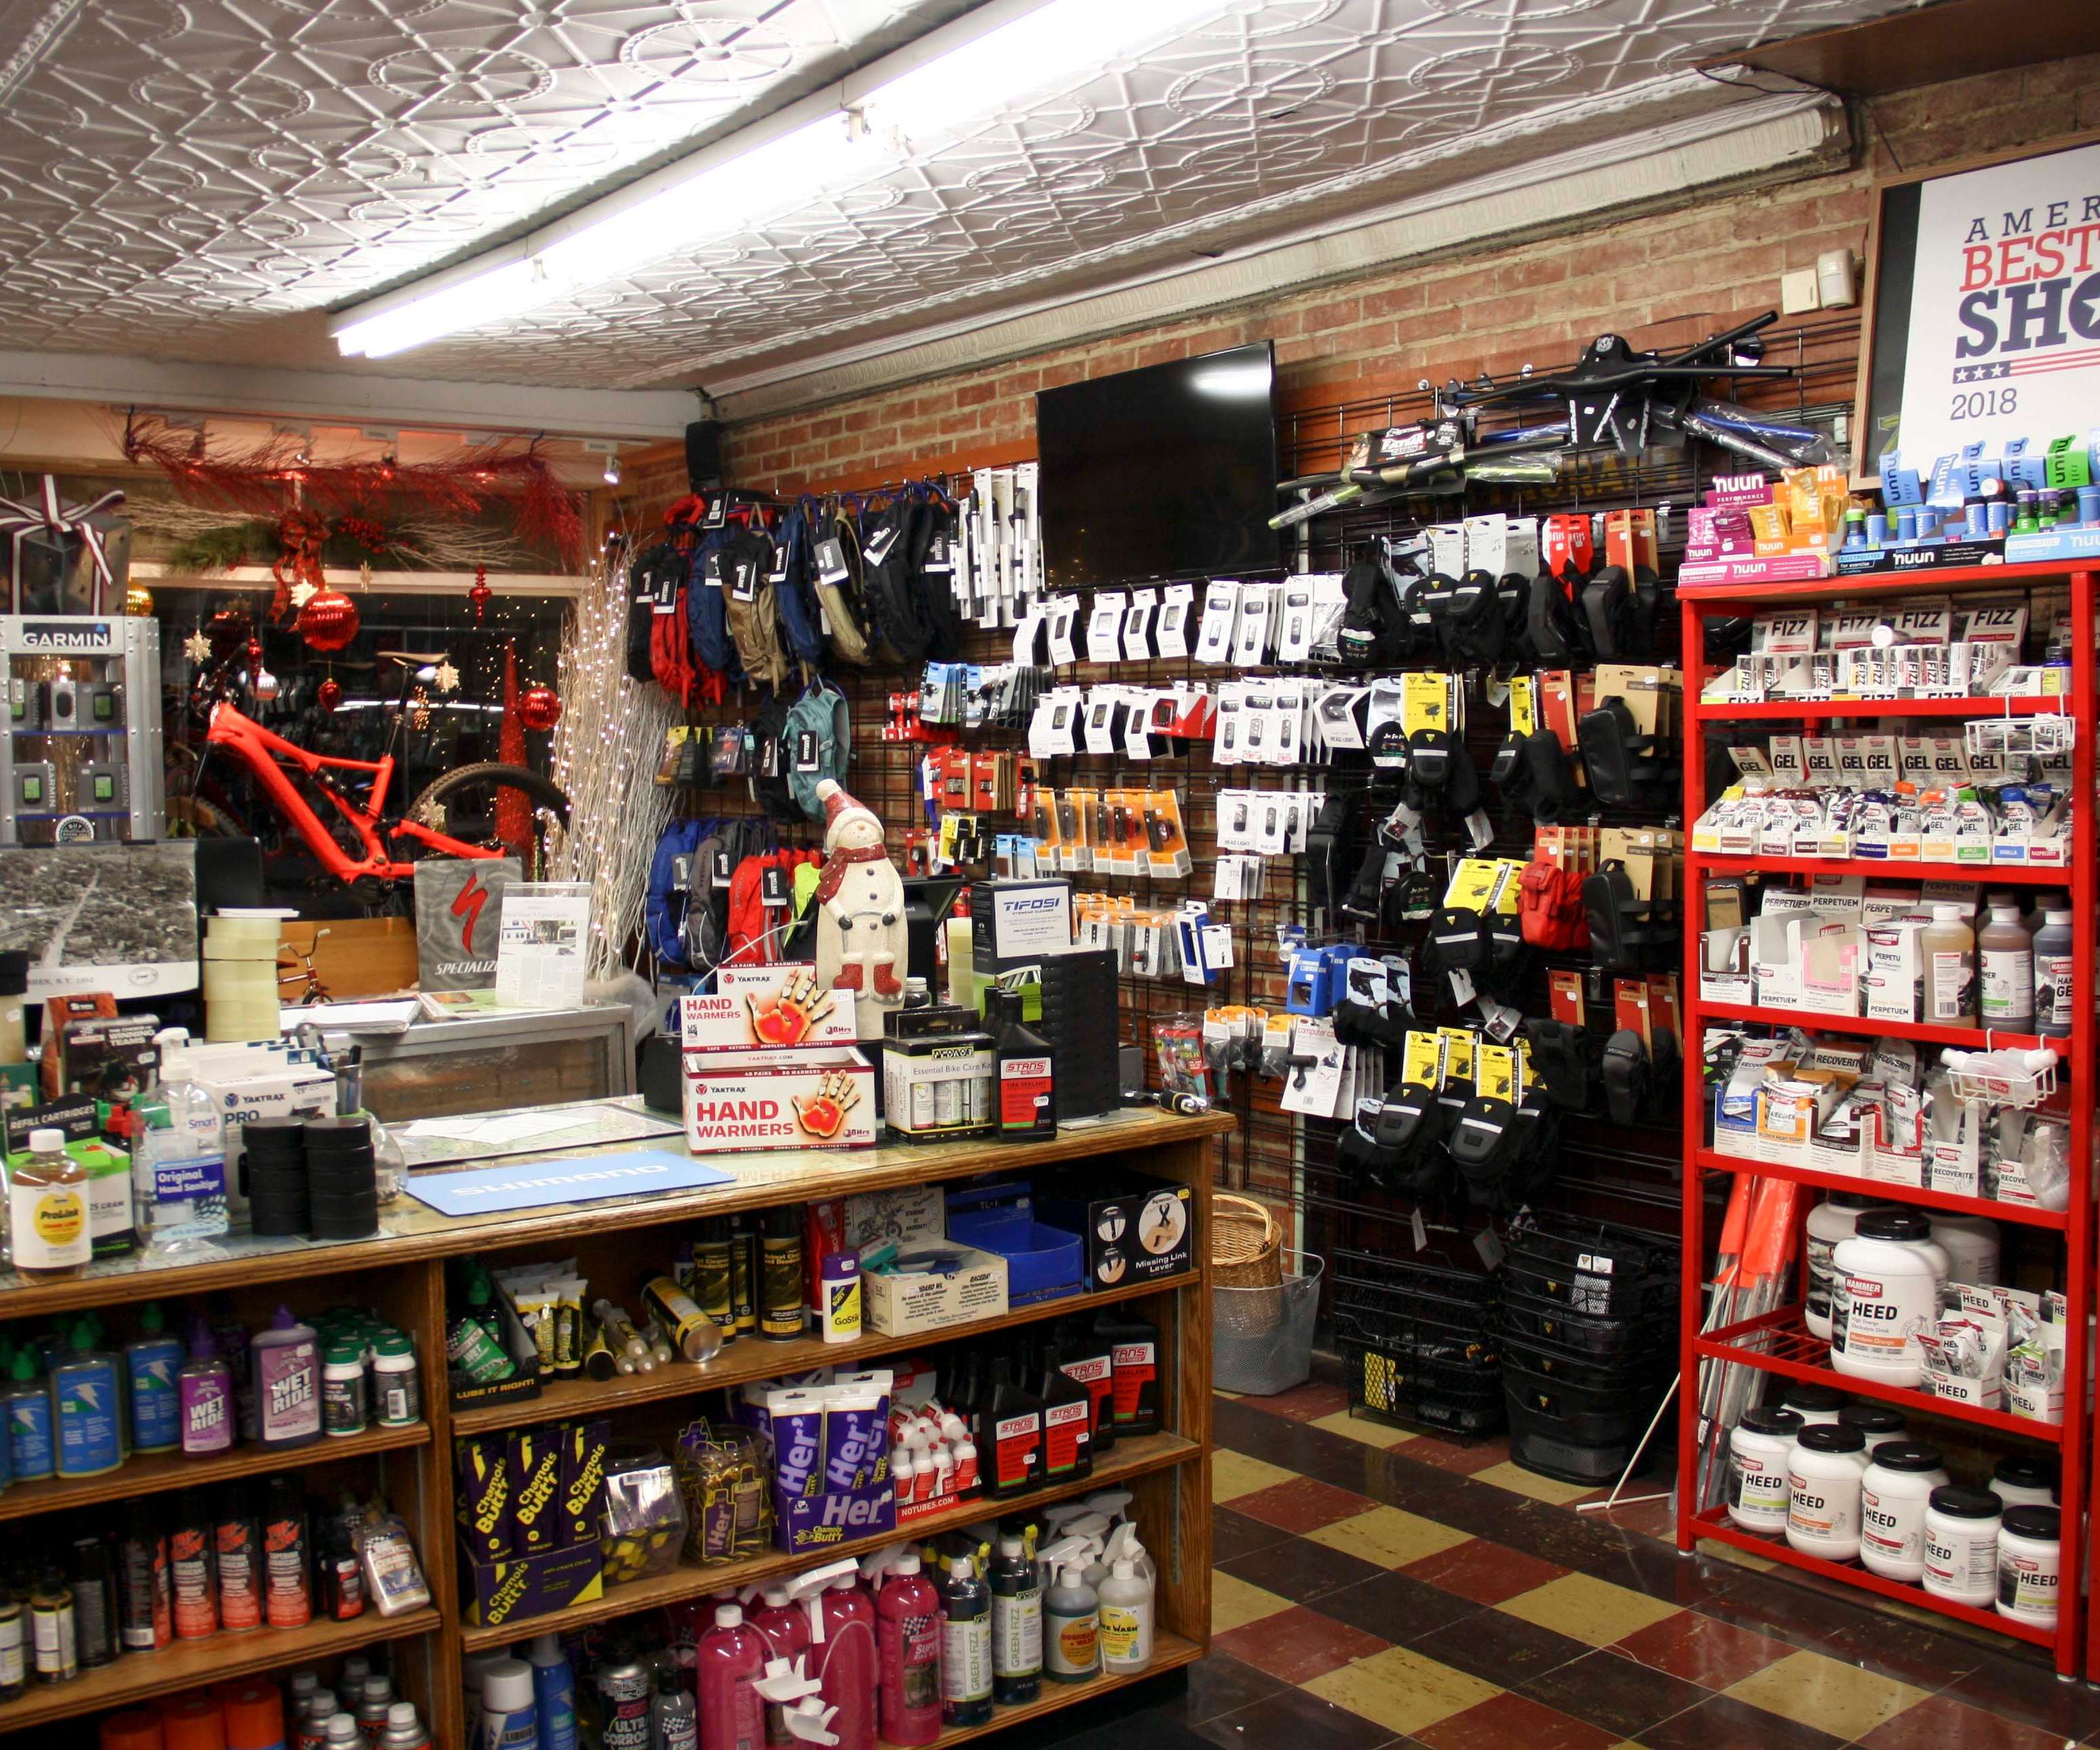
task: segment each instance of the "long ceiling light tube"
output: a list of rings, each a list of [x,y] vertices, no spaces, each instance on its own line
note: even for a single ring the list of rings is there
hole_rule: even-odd
[[[620,278],[706,241],[735,235],[827,192],[843,192],[900,165],[907,156],[1076,80],[1092,77],[1224,11],[1230,0],[995,0],[830,88],[584,207],[538,231],[389,294],[355,305],[330,320],[329,332],[345,356],[386,357],[454,334],[510,320],[592,286]]]

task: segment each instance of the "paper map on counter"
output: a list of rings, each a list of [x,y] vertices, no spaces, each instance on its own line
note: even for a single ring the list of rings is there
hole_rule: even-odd
[[[631,1154],[518,1162],[500,1166],[412,1176],[407,1187],[408,1194],[443,1215],[461,1216],[701,1188],[733,1182],[733,1175],[682,1154],[645,1150]]]

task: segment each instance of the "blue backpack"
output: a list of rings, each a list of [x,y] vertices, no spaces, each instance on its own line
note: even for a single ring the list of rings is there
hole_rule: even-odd
[[[691,554],[686,593],[688,632],[691,646],[699,662],[733,683],[740,683],[743,674],[729,628],[724,593],[715,571],[714,558],[728,538],[725,530],[711,531],[699,543]]]
[[[660,836],[652,858],[645,901],[644,934],[649,950],[662,966],[678,970],[686,968],[683,932],[687,898],[687,883],[678,877],[677,861],[695,853],[711,822],[689,819],[672,821]]]

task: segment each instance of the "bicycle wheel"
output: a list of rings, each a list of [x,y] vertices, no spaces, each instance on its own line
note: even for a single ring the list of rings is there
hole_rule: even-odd
[[[527,769],[494,762],[481,762],[459,768],[433,781],[416,797],[405,818],[465,843],[478,845],[497,844],[496,813],[498,791],[507,789],[522,791],[533,809],[535,846],[544,853],[548,817],[563,829],[568,823],[571,805],[564,792],[548,778]]]

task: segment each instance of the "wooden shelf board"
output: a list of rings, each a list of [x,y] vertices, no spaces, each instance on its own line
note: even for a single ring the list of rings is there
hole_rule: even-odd
[[[846,1543],[823,1550],[792,1554],[770,1549],[743,1562],[711,1567],[681,1566],[673,1571],[608,1588],[602,1597],[536,1617],[511,1619],[493,1626],[465,1625],[461,1634],[466,1651],[521,1642],[542,1633],[573,1629],[784,1576],[848,1556],[861,1555],[903,1538],[918,1539],[977,1521],[1108,1488],[1133,1477],[1176,1466],[1204,1456],[1200,1444],[1170,1433],[1119,1440],[1110,1452],[1096,1461],[1089,1477],[1046,1488],[1006,1501],[982,1496],[915,1519],[891,1533]]]
[[[297,1629],[262,1629],[245,1633],[224,1633],[196,1642],[179,1642],[156,1653],[129,1655],[108,1665],[87,1670],[73,1682],[47,1687],[31,1684],[16,1700],[0,1707],[0,1734],[119,1707],[126,1704],[246,1675],[296,1665],[321,1663],[365,1646],[420,1637],[443,1625],[439,1611],[427,1608],[387,1620],[370,1611],[347,1623],[314,1623]]]
[[[1864,1178],[1761,1162],[1703,1148],[1696,1151],[1696,1163],[1703,1170],[1779,1179],[1824,1189],[1860,1192],[1887,1198],[1888,1201],[1986,1217],[1997,1221],[2061,1232],[2068,1227],[2068,1215],[1992,1200],[1936,1192]]]
[[[547,1382],[537,1397],[507,1400],[491,1405],[454,1409],[452,1420],[454,1433],[464,1435],[549,1421],[591,1416],[829,1366],[849,1366],[938,1343],[960,1340],[1138,1298],[1200,1286],[1201,1272],[1190,1272],[1111,1291],[1077,1294],[1015,1309],[1004,1315],[904,1337],[868,1333],[850,1343],[831,1344],[808,1337],[788,1342],[746,1338],[726,1349],[707,1367],[697,1367],[676,1360],[651,1373],[616,1377],[614,1380],[565,1379]]]
[[[1045,1676],[1037,1700],[1012,1706],[995,1706],[991,1720],[975,1726],[946,1728],[934,1743],[942,1747],[972,1740],[1016,1724],[1038,1718],[1193,1663],[1204,1656],[1204,1648],[1197,1642],[1166,1631],[1155,1632],[1154,1662],[1143,1672],[1128,1676],[1103,1674],[1082,1684],[1061,1684]]]
[[[277,1449],[249,1447],[207,1457],[186,1457],[179,1453],[136,1456],[113,1472],[85,1479],[60,1478],[14,1483],[0,1493],[0,1522],[245,1477],[272,1474],[428,1444],[432,1435],[426,1423],[403,1427],[369,1429],[363,1435],[322,1440],[299,1448]]]

